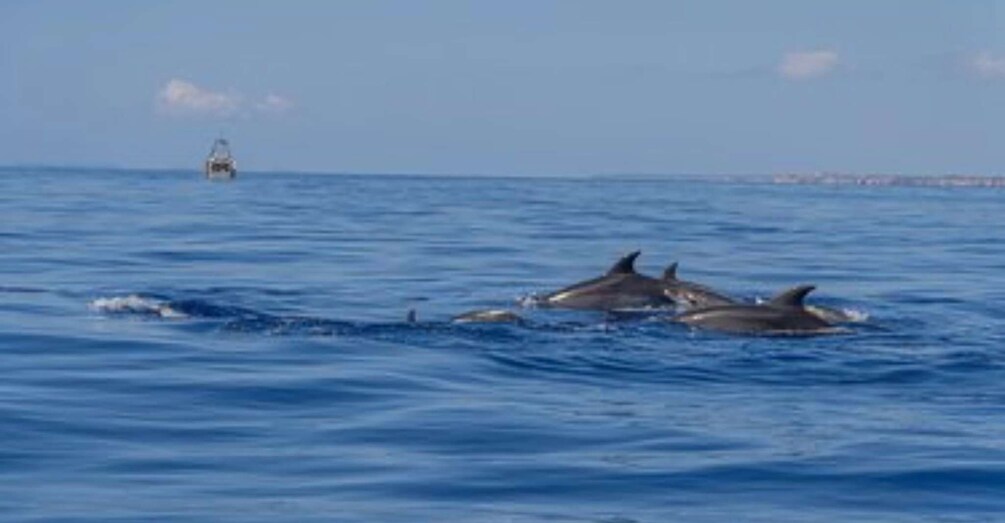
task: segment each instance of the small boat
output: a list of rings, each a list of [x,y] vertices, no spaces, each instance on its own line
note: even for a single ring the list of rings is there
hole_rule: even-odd
[[[236,160],[232,157],[228,141],[222,138],[218,138],[214,143],[204,165],[205,177],[213,179],[231,179],[235,177],[237,173],[236,166]]]

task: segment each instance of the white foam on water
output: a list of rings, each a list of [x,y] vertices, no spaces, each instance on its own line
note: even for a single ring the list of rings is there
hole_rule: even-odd
[[[542,296],[532,293],[527,295],[519,296],[516,298],[516,302],[520,307],[525,308],[534,308],[539,306],[546,301]]]
[[[864,323],[868,321],[870,317],[869,313],[865,311],[849,308],[844,308],[840,311],[848,318],[849,323]]]
[[[864,323],[870,318],[867,312],[855,309],[847,308],[834,309],[809,305],[805,309],[827,321],[833,323]]]
[[[89,304],[90,308],[99,312],[113,314],[135,314],[154,315],[164,318],[186,318],[185,314],[175,310],[170,305],[163,301],[133,294],[129,295],[95,299]]]

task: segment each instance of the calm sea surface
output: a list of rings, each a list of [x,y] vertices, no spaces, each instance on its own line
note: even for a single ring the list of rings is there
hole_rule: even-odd
[[[0,178],[0,521],[387,521],[391,522],[942,521],[1005,521],[1005,191],[988,189],[884,188],[767,185],[666,180],[469,178],[245,174],[232,183],[209,183],[194,173],[5,169]],[[622,254],[640,248],[639,270],[655,275],[676,259],[680,276],[751,300],[803,282],[819,286],[808,301],[846,310],[862,318],[848,334],[810,338],[746,338],[700,333],[653,318],[616,322],[600,315],[522,308],[521,299],[600,274]],[[511,308],[529,319],[526,325],[451,325],[450,316],[475,308]],[[408,309],[417,310],[418,324],[405,322]]]

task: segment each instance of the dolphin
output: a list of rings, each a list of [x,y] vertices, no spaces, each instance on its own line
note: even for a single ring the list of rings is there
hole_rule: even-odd
[[[642,275],[636,272],[634,265],[636,258],[640,255],[640,251],[634,251],[624,256],[602,276],[581,282],[543,296],[538,303],[542,307],[606,311],[644,308],[667,307],[673,305],[673,301],[665,294],[662,280]]]
[[[664,294],[681,309],[688,310],[736,304],[737,301],[700,284],[678,279],[677,274],[678,263],[674,262],[663,272]]]
[[[834,332],[834,325],[806,309],[803,303],[804,297],[816,288],[811,285],[801,285],[783,292],[767,302],[760,304],[731,304],[706,307],[685,312],[675,317],[673,321],[704,329],[736,334],[818,334]]]
[[[457,323],[500,323],[523,324],[525,320],[520,316],[510,311],[501,309],[489,309],[485,310],[474,310],[459,315],[452,318],[450,322]]]

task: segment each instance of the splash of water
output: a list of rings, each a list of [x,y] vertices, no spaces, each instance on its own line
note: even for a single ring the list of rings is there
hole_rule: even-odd
[[[135,314],[156,316],[169,319],[186,318],[187,315],[171,307],[167,302],[153,298],[132,294],[129,295],[97,298],[90,302],[89,307],[99,312],[109,314]]]

